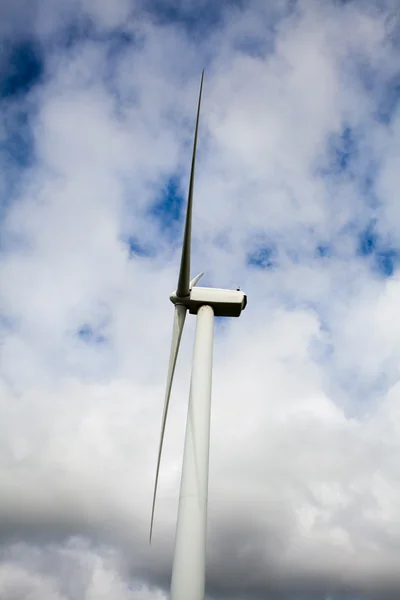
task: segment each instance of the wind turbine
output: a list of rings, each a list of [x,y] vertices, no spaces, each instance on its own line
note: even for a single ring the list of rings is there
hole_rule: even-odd
[[[204,600],[205,586],[205,568],[209,456],[212,366],[214,316],[223,317],[239,317],[248,300],[242,291],[200,287],[195,287],[203,273],[190,280],[190,252],[194,177],[197,139],[202,91],[204,75],[204,70],[201,79],[194,139],[186,217],[179,274],[177,288],[170,297],[175,309],[170,356],[158,454],[150,527],[150,544],[152,536],[157,488],[161,457],[172,384],[179,347],[187,311],[197,316],[194,350],[185,440],[178,514],[171,584],[171,600]]]

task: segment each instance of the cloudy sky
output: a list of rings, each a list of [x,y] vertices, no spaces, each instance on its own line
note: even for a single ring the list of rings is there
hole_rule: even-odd
[[[396,600],[400,593],[400,73],[400,16],[398,0],[230,0],[1,0],[0,15],[0,598],[4,600],[157,600],[167,598],[171,568],[195,320],[187,319],[171,402],[152,546],[148,545],[150,511],[173,312],[168,298],[176,283],[200,70],[206,69],[195,190],[192,275],[205,269],[204,284],[245,289],[249,302],[241,319],[219,320],[215,328],[207,583],[208,600]]]

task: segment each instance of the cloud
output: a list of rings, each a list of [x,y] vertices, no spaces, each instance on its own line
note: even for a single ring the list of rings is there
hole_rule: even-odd
[[[397,110],[398,18],[394,2],[323,2],[226,3],[206,16],[207,4],[183,3],[178,10],[168,3],[96,2],[50,5],[43,0],[25,11],[21,3],[0,10],[8,50],[2,82],[10,82],[12,68],[20,64],[3,96],[0,279],[0,541],[1,545],[0,594],[3,598],[98,599],[164,598],[169,587],[195,319],[188,319],[177,369],[161,473],[153,546],[147,544],[152,490],[172,320],[168,297],[175,285],[200,71],[206,67],[194,205],[193,272],[206,271],[205,284],[245,288],[250,302],[240,319],[216,322],[212,423],[207,587],[210,598],[384,600],[398,597],[398,507],[399,357],[397,314],[399,290],[397,204]]]
[[[6,597],[19,598],[50,598],[59,600],[84,598],[90,600],[112,596],[121,599],[147,600],[151,598],[163,598],[157,591],[154,595],[149,588],[131,580],[121,559],[114,550],[105,546],[93,547],[80,538],[72,538],[65,544],[48,543],[39,548],[23,543],[13,543],[2,550],[2,564],[0,570],[0,579],[2,592]],[[121,580],[121,574],[125,569],[125,577]]]

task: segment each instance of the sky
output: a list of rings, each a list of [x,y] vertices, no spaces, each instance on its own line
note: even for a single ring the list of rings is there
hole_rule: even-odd
[[[204,269],[204,285],[246,290],[249,302],[240,319],[219,319],[215,326],[207,565],[207,600],[394,600],[400,596],[400,524],[400,222],[400,13],[397,0],[260,0],[212,2],[208,0],[3,0],[0,9],[0,593],[1,600],[160,600],[168,598],[195,325],[194,316],[187,319],[172,393],[151,548],[147,541],[173,315],[169,296],[176,285],[200,75],[205,68],[193,215],[192,277]]]

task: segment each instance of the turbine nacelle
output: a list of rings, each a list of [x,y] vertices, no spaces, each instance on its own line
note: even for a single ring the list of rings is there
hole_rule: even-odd
[[[190,314],[196,314],[201,306],[207,305],[212,307],[216,317],[239,317],[247,302],[246,294],[240,290],[233,290],[214,288],[200,287],[194,286],[189,290],[189,295],[185,298],[178,297],[175,291],[170,297],[171,302],[176,305],[183,305],[188,309]]]

